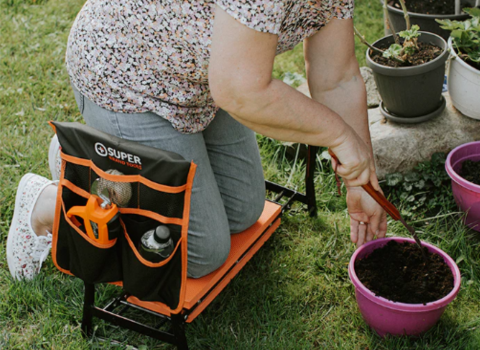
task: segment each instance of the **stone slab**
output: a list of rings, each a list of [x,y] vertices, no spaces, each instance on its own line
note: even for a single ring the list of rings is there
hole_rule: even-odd
[[[406,172],[413,169],[419,162],[430,160],[432,154],[436,152],[447,152],[464,143],[480,140],[480,121],[464,116],[453,107],[448,93],[444,93],[447,103],[446,107],[442,114],[429,121],[417,124],[400,124],[385,120],[378,108],[368,110],[371,137],[378,177],[383,179],[386,174],[397,172]]]

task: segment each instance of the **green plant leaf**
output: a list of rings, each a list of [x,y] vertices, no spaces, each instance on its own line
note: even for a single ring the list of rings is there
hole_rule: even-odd
[[[472,30],[479,31],[480,29],[480,17],[475,17],[471,19],[472,26]]]
[[[477,8],[463,9],[473,17],[463,21],[439,20],[435,20],[441,24],[441,28],[451,31],[451,36],[453,39],[454,47],[461,58],[466,61],[480,62],[480,9]]]
[[[402,46],[398,44],[392,44],[388,49],[383,52],[383,57],[388,58],[396,57],[400,56],[402,48]]]
[[[401,206],[402,211],[410,213],[413,218],[421,216],[426,212],[430,214],[436,212],[449,208],[455,210],[455,202],[452,193],[450,183],[450,179],[444,168],[446,153],[438,152],[437,154],[433,154],[429,161],[422,162],[417,165],[414,170],[407,174],[395,173],[386,176],[386,180],[382,185],[386,195],[392,203]]]
[[[385,178],[386,178],[386,181],[387,185],[392,187],[397,185],[398,184],[403,181],[403,175],[400,173],[394,173],[390,174],[387,174]]]
[[[455,29],[453,30],[452,30],[451,34],[450,34],[453,38],[458,40],[459,41],[461,40],[463,33],[463,31],[459,29]]]
[[[441,26],[442,29],[449,30],[451,31],[457,29],[464,29],[464,23],[461,21],[453,21],[446,19],[448,20],[442,20],[436,19],[436,23],[437,22],[442,25]]]
[[[404,53],[408,54],[406,55],[411,55],[415,53],[416,51],[416,49],[415,48],[411,46],[408,46],[404,48]]]
[[[452,25],[452,21],[447,19],[445,20],[435,19],[435,21],[443,26],[447,27],[451,27]],[[443,27],[441,28],[446,29],[448,28],[444,28]]]
[[[435,165],[444,165],[446,161],[446,154],[442,152],[436,152],[432,154],[431,158],[431,162]]]
[[[418,189],[422,189],[425,188],[425,181],[422,179],[420,180],[413,185]]]
[[[420,180],[420,175],[416,172],[409,172],[404,176],[404,180],[407,182],[416,182]]]
[[[410,30],[407,30],[399,32],[399,36],[405,39],[407,41],[413,40],[412,39],[420,36],[422,34],[418,32],[420,28],[418,25],[412,25]]]
[[[470,60],[474,62],[480,63],[480,52],[473,52],[468,54],[469,60]]]
[[[464,11],[468,14],[473,17],[480,17],[480,9],[478,8],[464,8],[463,11]]]
[[[472,27],[472,24],[470,20],[465,20],[464,23],[464,28],[465,30],[469,30],[470,27]]]
[[[431,174],[427,173],[428,172],[423,172],[422,175],[421,175],[424,180],[427,181],[431,179]]]

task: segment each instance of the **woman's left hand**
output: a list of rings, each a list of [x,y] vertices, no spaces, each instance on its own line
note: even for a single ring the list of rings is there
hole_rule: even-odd
[[[387,228],[387,220],[386,213],[378,203],[361,187],[347,187],[347,203],[350,219],[351,240],[359,247],[363,244],[374,239],[375,235],[378,238],[385,237]]]

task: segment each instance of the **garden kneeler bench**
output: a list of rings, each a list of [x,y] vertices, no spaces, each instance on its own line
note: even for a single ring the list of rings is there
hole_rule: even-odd
[[[188,349],[185,333],[185,325],[193,321],[215,298],[270,237],[280,224],[282,213],[290,208],[292,202],[299,201],[307,205],[311,217],[316,214],[313,176],[317,147],[308,147],[306,179],[306,195],[267,181],[266,186],[267,190],[276,194],[274,200],[266,200],[263,213],[257,222],[245,231],[231,236],[231,249],[226,262],[215,271],[199,279],[187,278],[187,240],[191,191],[196,165],[185,160],[177,154],[149,147],[113,136],[79,123],[50,122],[60,142],[62,163],[53,231],[52,258],[58,269],[83,280],[85,285],[82,326],[82,330],[87,337],[92,334],[94,316],[108,322],[175,345],[180,349]],[[107,240],[99,241],[87,233],[85,228],[91,223],[81,217],[71,217],[71,209],[86,206],[92,195],[92,184],[99,179],[112,184],[127,184],[128,199],[118,206],[120,230],[114,230]],[[144,259],[137,249],[141,235],[161,224],[169,226],[175,247],[174,251],[167,259],[155,263]],[[99,283],[110,283],[121,287],[120,295],[103,307],[95,306],[95,286]],[[133,309],[159,317],[161,324],[154,327],[126,317],[126,312]]]

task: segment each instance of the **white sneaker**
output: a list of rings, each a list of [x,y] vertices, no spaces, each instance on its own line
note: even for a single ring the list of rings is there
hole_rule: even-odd
[[[46,236],[37,236],[33,230],[31,223],[31,218],[34,207],[40,194],[45,187],[55,182],[53,182],[41,176],[29,173],[22,177],[17,189],[14,212],[8,236],[6,253],[7,257],[7,261],[11,275],[16,279],[20,280],[25,279],[30,280],[38,274],[42,264],[48,256],[51,247],[52,237],[50,233]]]
[[[52,137],[51,142],[49,148],[48,159],[50,171],[52,176],[52,180],[59,180],[60,178],[62,161],[61,159],[60,152],[61,148],[56,134]]]

